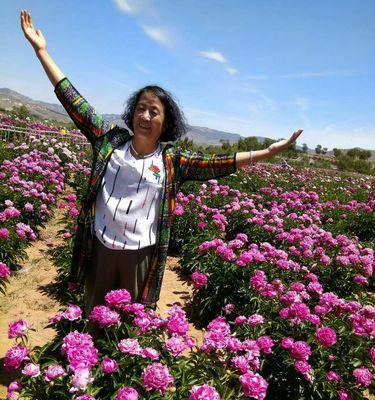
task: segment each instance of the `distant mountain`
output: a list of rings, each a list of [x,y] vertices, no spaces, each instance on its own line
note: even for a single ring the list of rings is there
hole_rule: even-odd
[[[59,104],[50,103],[34,100],[17,92],[7,88],[0,88],[0,108],[10,111],[14,107],[18,107],[24,104],[29,110],[31,115],[42,120],[59,121],[66,123],[71,121],[64,108]],[[194,126],[189,126],[186,136],[197,144],[204,145],[219,145],[221,144],[220,140],[227,140],[231,144],[236,143],[242,136],[238,134],[221,131],[204,127]],[[119,114],[103,114],[103,117],[108,120],[112,121],[120,126],[124,127],[125,125]],[[265,138],[263,137],[256,137],[261,143]]]
[[[244,137],[238,134],[221,131],[205,127],[196,126],[192,126],[188,125],[188,130],[185,136],[199,145],[221,145],[220,139],[221,140],[229,141],[230,144],[237,143],[239,139]],[[115,114],[104,114],[103,117],[114,122],[118,125],[124,127],[125,125],[120,116]],[[259,142],[263,142],[265,138],[263,137],[257,137]]]
[[[13,107],[18,107],[24,104],[30,110],[31,115],[42,120],[54,120],[64,122],[69,122],[71,121],[65,110],[61,105],[39,101],[34,100],[17,92],[7,88],[0,88],[0,108],[10,111]]]
[[[70,118],[63,107],[59,104],[54,103],[50,103],[34,100],[17,92],[7,88],[0,88],[0,108],[10,111],[14,107],[18,107],[24,104],[29,110],[31,115],[41,120],[58,121],[65,123],[71,122]],[[245,137],[235,133],[231,133],[217,130],[205,127],[193,126],[189,126],[186,136],[197,144],[202,145],[220,145],[222,140],[229,141],[230,144],[236,143],[239,139]],[[121,120],[121,116],[117,114],[103,114],[104,118],[114,122],[120,126],[125,126],[124,122]],[[263,142],[265,137],[256,136],[259,142]],[[372,151],[371,161],[375,159],[375,151]],[[313,153],[314,149],[308,149],[308,153]],[[328,155],[334,154],[331,152],[327,152]],[[297,146],[297,149],[301,149],[301,146]],[[348,150],[342,150],[345,152]]]

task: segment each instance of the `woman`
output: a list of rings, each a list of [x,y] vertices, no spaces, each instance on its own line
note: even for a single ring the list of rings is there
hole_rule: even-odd
[[[104,121],[78,92],[53,61],[47,51],[46,42],[41,31],[34,28],[29,11],[21,10],[21,25],[25,36],[33,47],[48,77],[55,88],[56,95],[76,125],[91,143],[93,148],[93,161],[88,191],[79,216],[72,261],[71,276],[72,280],[85,284],[85,306],[87,314],[96,304],[102,304],[106,292],[119,287],[129,290],[133,300],[154,307],[158,301],[167,255],[175,197],[181,184],[187,180],[204,180],[226,176],[253,162],[265,159],[282,151],[297,139],[303,130],[296,131],[290,138],[273,144],[265,150],[241,152],[230,155],[199,155],[177,149],[171,144],[160,143],[175,140],[185,131],[185,123],[181,112],[169,93],[157,86],[148,86],[135,93],[129,100],[123,118],[133,133],[128,130]]]

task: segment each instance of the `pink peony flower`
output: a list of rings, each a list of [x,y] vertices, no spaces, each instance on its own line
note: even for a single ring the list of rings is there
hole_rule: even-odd
[[[65,369],[61,366],[57,364],[53,364],[53,365],[48,366],[46,370],[45,371],[45,381],[48,382],[52,381],[56,379],[67,375]]]
[[[181,336],[172,336],[172,337],[166,340],[165,345],[166,349],[174,356],[178,356],[185,348],[185,344]]]
[[[120,316],[116,311],[112,310],[108,307],[106,306],[100,305],[93,308],[89,317],[90,320],[99,323],[100,327],[107,327],[116,324],[120,323]]]
[[[67,197],[68,202],[74,203],[75,202],[77,198],[76,194],[72,193],[70,193]]]
[[[124,353],[132,355],[141,355],[142,351],[142,349],[137,339],[135,339],[128,338],[120,341],[118,345],[119,350]]]
[[[74,371],[81,369],[89,369],[93,367],[98,361],[98,350],[92,347],[88,346],[79,346],[75,347],[72,347],[67,350],[67,356],[69,363],[70,368]]]
[[[79,215],[79,211],[74,207],[73,206],[70,210],[70,213],[73,217],[77,217]]]
[[[94,379],[91,377],[90,370],[85,368],[86,369],[79,369],[75,371],[73,376],[71,378],[71,382],[72,386],[69,390],[70,393],[74,393],[79,391],[81,390],[85,390],[89,384],[93,382]]]
[[[71,305],[62,313],[62,317],[65,319],[67,319],[70,321],[74,321],[81,318],[82,316],[82,311],[80,307],[76,305]]]
[[[250,371],[245,374],[239,377],[240,382],[242,386],[245,396],[254,398],[258,400],[262,400],[266,397],[266,393],[268,386],[268,384],[266,380],[258,374]]]
[[[18,391],[22,389],[22,386],[20,382],[16,381],[12,381],[9,385],[7,389],[9,391]]]
[[[211,386],[207,384],[202,384],[204,385],[194,385],[190,391],[190,395],[188,399],[189,400],[220,400],[221,398],[219,394],[216,390],[216,389]]]
[[[118,363],[113,359],[109,358],[105,358],[102,360],[101,367],[104,373],[110,373],[115,372],[118,368]]]
[[[331,381],[336,382],[341,380],[341,377],[339,373],[335,371],[329,371],[327,374],[327,380]]]
[[[149,358],[153,360],[159,360],[160,356],[160,355],[157,350],[154,349],[149,347],[145,347],[147,348],[143,348],[141,354],[143,358]]]
[[[0,278],[7,279],[10,275],[10,271],[8,266],[4,263],[0,262]]]
[[[34,208],[34,206],[30,203],[27,202],[26,204],[25,202],[24,209],[27,212],[32,212]]]
[[[250,326],[254,326],[259,325],[263,323],[264,323],[264,317],[262,315],[256,314],[254,314],[249,317],[248,318],[248,323]]]
[[[7,394],[6,399],[9,400],[17,400],[19,397],[19,393],[15,391],[9,391]]]
[[[304,375],[308,373],[311,369],[311,365],[306,361],[300,360],[296,361],[295,360],[294,366],[295,370],[300,373]]]
[[[97,363],[98,359],[98,350],[94,348],[92,338],[89,334],[85,333],[79,333],[78,331],[74,331],[65,336],[63,340],[63,344],[61,348],[62,355],[66,355],[70,364],[70,368],[74,371],[81,369],[90,369]]]
[[[352,396],[350,392],[343,389],[339,389],[337,393],[338,393],[339,400],[351,400],[352,398]]]
[[[124,306],[130,303],[131,303],[131,296],[129,292],[125,289],[119,289],[117,290],[113,290],[107,293],[105,297],[106,304],[110,307],[116,307],[124,310]]]
[[[21,319],[19,320],[14,322],[10,324],[9,323],[8,334],[8,338],[10,339],[23,336],[25,335],[29,328],[26,320]]]
[[[231,359],[231,363],[235,369],[239,371],[240,373],[244,374],[248,372],[249,372],[249,361],[247,357],[245,356],[236,356]]]
[[[196,270],[192,275],[193,285],[195,289],[201,289],[201,288],[206,286],[207,285],[208,277],[206,274],[198,272],[200,271],[198,270]]]
[[[247,317],[243,316],[238,316],[237,318],[236,316],[235,323],[237,325],[241,325],[245,323],[246,321],[247,323]]]
[[[368,284],[368,281],[366,277],[362,275],[359,274],[357,275],[353,278],[353,282],[355,283],[362,284]]]
[[[370,370],[363,366],[359,368],[358,368],[353,371],[353,375],[355,379],[357,384],[360,385],[367,387],[371,385],[371,383],[373,376]]]
[[[176,334],[182,336],[186,335],[189,329],[189,325],[186,319],[186,314],[179,306],[175,305],[167,312],[169,316],[166,325],[167,330],[170,335]]]
[[[168,368],[160,363],[153,363],[145,368],[142,373],[141,378],[142,382],[144,386],[147,391],[158,390],[162,395],[171,384],[173,384],[174,380],[171,374],[169,373]]]
[[[308,360],[311,354],[311,349],[308,343],[303,341],[295,341],[290,348],[290,350],[292,357],[298,360]]]
[[[4,369],[7,371],[11,370],[18,369],[23,361],[28,358],[29,351],[25,346],[21,345],[17,345],[12,347],[6,352],[6,354],[4,358]]]
[[[294,339],[290,337],[284,337],[281,341],[281,346],[286,349],[287,349],[291,348],[294,342]]]
[[[223,310],[225,314],[229,314],[235,309],[235,305],[233,304],[228,304],[224,306],[223,309]]]
[[[327,348],[333,346],[337,341],[336,333],[335,332],[332,328],[328,327],[321,327],[316,330],[316,334],[315,335],[318,342],[318,343]]]
[[[137,400],[139,396],[138,397],[138,393],[134,388],[130,387],[125,387],[123,388],[122,388],[118,391],[116,396],[116,400]]]
[[[372,348],[371,346],[370,353],[370,357],[373,363],[375,364],[375,346],[373,346]]]
[[[5,228],[0,228],[0,239],[5,239],[9,237],[9,230]]]
[[[30,363],[29,363],[25,365],[25,366],[22,370],[22,374],[26,376],[32,377],[36,377],[40,375],[40,366],[36,364]]]
[[[96,399],[92,396],[85,394],[74,398],[74,400],[94,400]]]
[[[271,354],[272,352],[272,348],[274,345],[274,341],[268,336],[260,336],[256,341],[257,344],[260,349],[266,354]]]

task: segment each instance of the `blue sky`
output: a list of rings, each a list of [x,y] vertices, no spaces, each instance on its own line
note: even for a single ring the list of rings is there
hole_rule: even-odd
[[[32,0],[1,0],[0,5],[0,87],[7,87],[38,100],[57,102],[53,89],[31,47],[24,37],[19,24],[19,11],[24,8],[31,12],[37,29],[41,29],[46,38],[49,52],[59,66],[81,93],[101,113],[121,113],[125,102],[131,92],[147,84],[156,83],[171,91],[178,100],[190,124],[209,127],[248,136],[286,137],[298,127],[305,130],[298,143],[307,143],[311,148],[319,144],[330,149],[334,147],[348,148],[356,146],[375,149],[375,2],[371,0],[231,0],[104,0],[100,1],[76,0],[52,1]]]

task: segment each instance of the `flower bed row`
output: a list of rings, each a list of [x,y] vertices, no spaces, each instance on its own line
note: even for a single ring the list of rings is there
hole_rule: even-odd
[[[52,215],[58,197],[63,192],[68,176],[80,168],[77,156],[71,145],[64,143],[57,143],[55,139],[43,141],[35,139],[28,145],[24,143],[19,145],[11,144],[1,144],[0,182],[2,182],[0,192],[0,289],[4,292],[5,284],[10,274],[10,270],[16,268],[20,260],[26,257],[25,249],[29,243],[36,240],[39,231]]]
[[[356,218],[371,223],[374,217],[374,186],[366,179],[356,181],[338,176],[310,179],[309,172],[295,171],[282,172],[276,166],[270,170],[258,165],[245,177],[241,172],[225,180],[225,185],[210,180],[209,185],[190,185],[189,195],[179,194],[174,229],[175,249],[179,246],[183,254],[181,265],[186,272],[191,273],[195,290],[193,295],[191,317],[202,326],[227,307],[233,308],[231,321],[243,327],[237,332],[239,339],[252,339],[253,314],[259,315],[259,320],[267,318],[263,333],[285,346],[278,347],[262,366],[260,373],[268,379],[270,398],[297,398],[302,393],[305,398],[329,398],[355,396],[362,399],[361,390],[370,383],[359,385],[353,373],[359,367],[371,378],[374,348],[370,346],[375,335],[375,310],[373,298],[368,292],[373,275],[374,253],[372,248],[364,246],[358,238],[350,235]],[[303,343],[307,350],[303,361],[294,359],[288,346],[296,342]],[[370,225],[362,237],[365,243],[373,243],[374,225]],[[349,235],[333,233],[344,229]],[[300,375],[307,381],[302,384]],[[295,180],[297,174],[300,181]]]

